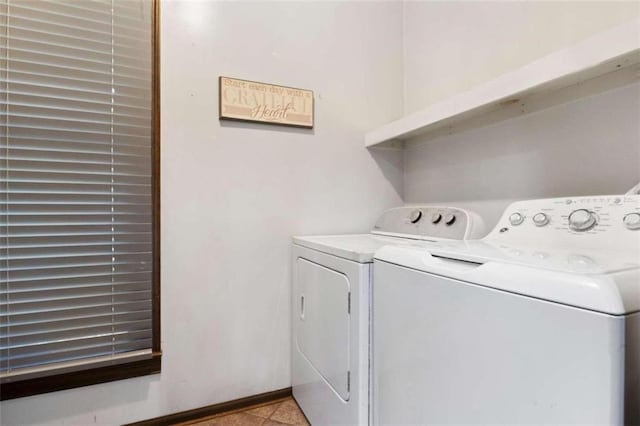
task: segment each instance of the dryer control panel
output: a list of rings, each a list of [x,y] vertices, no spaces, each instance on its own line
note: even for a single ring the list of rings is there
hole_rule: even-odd
[[[450,239],[457,240],[477,238],[481,237],[484,228],[482,219],[474,213],[463,209],[445,206],[418,205],[395,208],[385,211],[375,224],[372,233],[380,235],[388,235],[419,239]]]
[[[610,195],[602,196],[573,197],[521,201],[513,203],[506,209],[498,223],[486,239],[508,243],[514,243],[617,250],[638,249],[640,245],[640,195]]]

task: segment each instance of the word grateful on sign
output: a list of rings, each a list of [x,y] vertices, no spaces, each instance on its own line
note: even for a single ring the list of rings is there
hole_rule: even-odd
[[[309,128],[313,128],[314,106],[313,91],[236,79],[225,77],[219,77],[219,119],[249,121]]]

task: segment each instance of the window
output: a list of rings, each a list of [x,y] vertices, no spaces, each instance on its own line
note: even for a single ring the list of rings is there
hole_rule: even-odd
[[[0,0],[0,398],[6,399],[158,372],[160,368],[159,297],[159,140],[157,26],[158,4],[152,0]]]

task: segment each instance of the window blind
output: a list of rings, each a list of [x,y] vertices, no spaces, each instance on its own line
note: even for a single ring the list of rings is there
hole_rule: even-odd
[[[0,376],[5,382],[36,374],[49,374],[62,367],[89,368],[102,363],[150,353],[152,345],[153,208],[152,203],[152,2],[147,0],[0,0],[0,206],[1,210],[0,271]]]

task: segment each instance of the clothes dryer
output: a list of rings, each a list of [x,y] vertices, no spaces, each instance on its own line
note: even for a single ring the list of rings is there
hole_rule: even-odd
[[[370,234],[293,237],[292,358],[293,395],[313,426],[330,425],[368,425],[370,416],[370,305],[373,256],[376,250],[387,245],[422,247],[437,244],[442,241],[459,240],[481,235],[483,228],[481,219],[473,213],[457,208],[433,206],[412,206],[392,209],[383,213]]]

